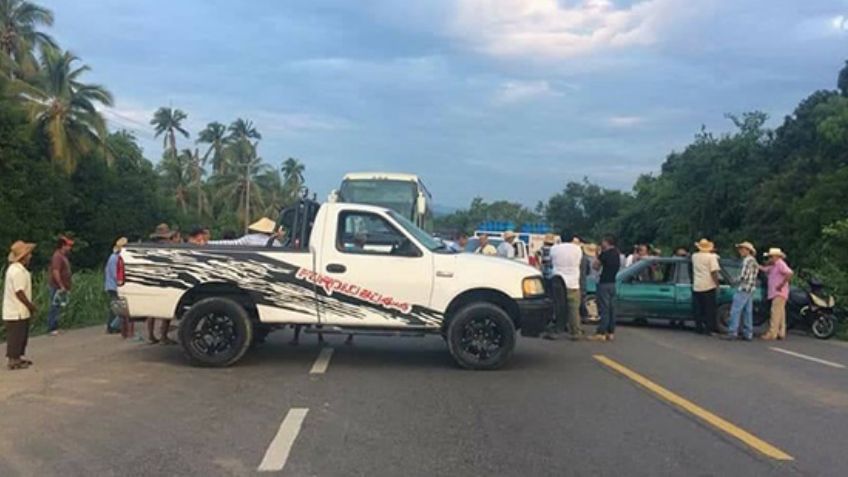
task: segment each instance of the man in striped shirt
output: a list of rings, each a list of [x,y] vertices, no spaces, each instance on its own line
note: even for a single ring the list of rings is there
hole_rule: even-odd
[[[742,259],[742,267],[731,306],[728,333],[724,338],[732,340],[738,338],[740,317],[742,317],[742,340],[751,341],[753,337],[753,294],[756,289],[759,270],[755,257],[756,249],[750,242],[743,242],[735,245]]]

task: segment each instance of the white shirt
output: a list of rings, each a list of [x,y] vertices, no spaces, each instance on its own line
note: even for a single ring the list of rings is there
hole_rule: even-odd
[[[6,272],[4,287],[2,314],[3,321],[18,321],[30,318],[30,310],[20,301],[16,295],[17,291],[23,291],[28,300],[32,301],[31,280],[30,272],[24,266],[16,262],[10,264]]]
[[[215,240],[207,242],[210,245],[245,246],[253,246],[262,247],[266,246],[268,241],[271,237],[271,235],[262,233],[250,233],[237,239],[231,240]],[[281,245],[279,241],[275,239],[273,246],[279,246]]]
[[[693,274],[693,292],[699,292],[708,291],[716,288],[716,284],[712,277],[712,272],[716,272],[720,270],[718,257],[715,253],[700,252],[692,254]]]
[[[497,252],[498,256],[511,259],[515,257],[515,249],[512,244],[504,240],[497,248]]]
[[[560,243],[552,247],[550,252],[554,273],[562,278],[565,284],[568,289],[579,289],[580,285],[580,267],[583,253],[580,247],[573,243]]]

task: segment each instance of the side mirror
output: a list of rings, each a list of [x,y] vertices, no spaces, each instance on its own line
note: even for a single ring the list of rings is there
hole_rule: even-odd
[[[416,205],[417,213],[422,216],[426,213],[427,209],[426,205],[426,199],[424,195],[420,193],[419,194],[417,198]]]

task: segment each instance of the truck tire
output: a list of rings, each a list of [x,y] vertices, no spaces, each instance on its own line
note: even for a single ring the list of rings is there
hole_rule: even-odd
[[[180,343],[191,365],[207,367],[224,367],[232,365],[244,356],[253,341],[253,327],[247,311],[239,304],[227,298],[212,297],[204,299],[194,304],[182,317],[178,335]]]
[[[466,305],[457,311],[449,322],[447,332],[447,342],[450,353],[459,366],[467,369],[480,370],[490,370],[499,368],[509,359],[513,352],[516,339],[516,333],[514,323],[508,314],[501,308],[491,303],[485,302],[477,302]]]

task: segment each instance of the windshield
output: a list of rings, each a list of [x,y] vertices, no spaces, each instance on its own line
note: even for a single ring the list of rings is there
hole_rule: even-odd
[[[417,185],[413,182],[405,181],[372,179],[374,180],[344,180],[341,186],[340,195],[344,202],[374,205],[390,209],[408,218],[412,218],[417,196]]]
[[[453,253],[454,251],[446,247],[443,242],[435,238],[415,225],[408,219],[395,212],[390,210],[389,213],[391,217],[423,246],[429,250],[434,251],[448,253]]]

